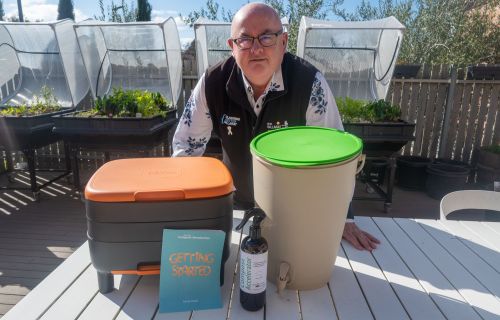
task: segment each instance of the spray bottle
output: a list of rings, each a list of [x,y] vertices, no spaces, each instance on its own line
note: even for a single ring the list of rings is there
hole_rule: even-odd
[[[267,277],[268,246],[267,242],[261,235],[261,229],[260,224],[266,216],[263,210],[259,208],[255,208],[245,211],[244,217],[242,221],[235,229],[240,231],[252,216],[254,221],[250,227],[249,236],[246,236],[241,243],[240,258],[240,303],[245,310],[252,311],[256,311],[261,309],[265,305]]]

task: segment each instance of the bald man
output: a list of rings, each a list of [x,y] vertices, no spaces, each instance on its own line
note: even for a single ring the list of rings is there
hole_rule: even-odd
[[[200,79],[186,105],[173,139],[173,156],[202,156],[212,131],[220,138],[223,150],[223,160],[231,172],[236,189],[234,197],[236,205],[241,208],[254,207],[254,201],[251,156],[249,148],[250,141],[257,135],[268,130],[285,127],[307,125],[343,129],[338,110],[332,93],[323,75],[314,67],[306,61],[286,52],[288,36],[284,31],[278,13],[271,7],[261,3],[251,3],[244,6],[235,14],[231,26],[231,37],[227,42],[232,52],[232,56],[207,70]],[[380,241],[357,227],[349,213],[342,236],[357,249],[374,250]]]

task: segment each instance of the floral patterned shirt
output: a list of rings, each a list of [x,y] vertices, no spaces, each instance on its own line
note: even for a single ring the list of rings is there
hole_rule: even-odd
[[[203,155],[207,143],[211,136],[213,126],[205,95],[205,75],[203,74],[200,80],[195,87],[190,97],[185,106],[184,112],[179,121],[173,140],[173,156],[199,156]],[[335,100],[326,80],[320,72],[317,72],[313,83],[308,107],[306,113],[306,125],[334,128],[343,130],[342,124]],[[284,86],[281,68],[274,73],[263,94],[255,101],[252,87],[244,75],[243,80],[245,85],[248,100],[254,111],[258,117],[268,92],[275,91],[284,91]]]

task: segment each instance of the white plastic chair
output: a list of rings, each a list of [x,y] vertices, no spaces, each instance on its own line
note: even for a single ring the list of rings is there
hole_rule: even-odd
[[[468,209],[479,209],[499,211],[500,213],[500,192],[480,190],[459,190],[461,191],[451,192],[443,197],[440,203],[440,219],[445,220],[449,213],[457,210]]]

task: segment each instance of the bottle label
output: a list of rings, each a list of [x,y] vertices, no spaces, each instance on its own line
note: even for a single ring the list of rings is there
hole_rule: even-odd
[[[267,271],[268,252],[260,254],[250,254],[240,250],[240,286],[241,290],[247,293],[252,294],[257,294],[266,291]]]

